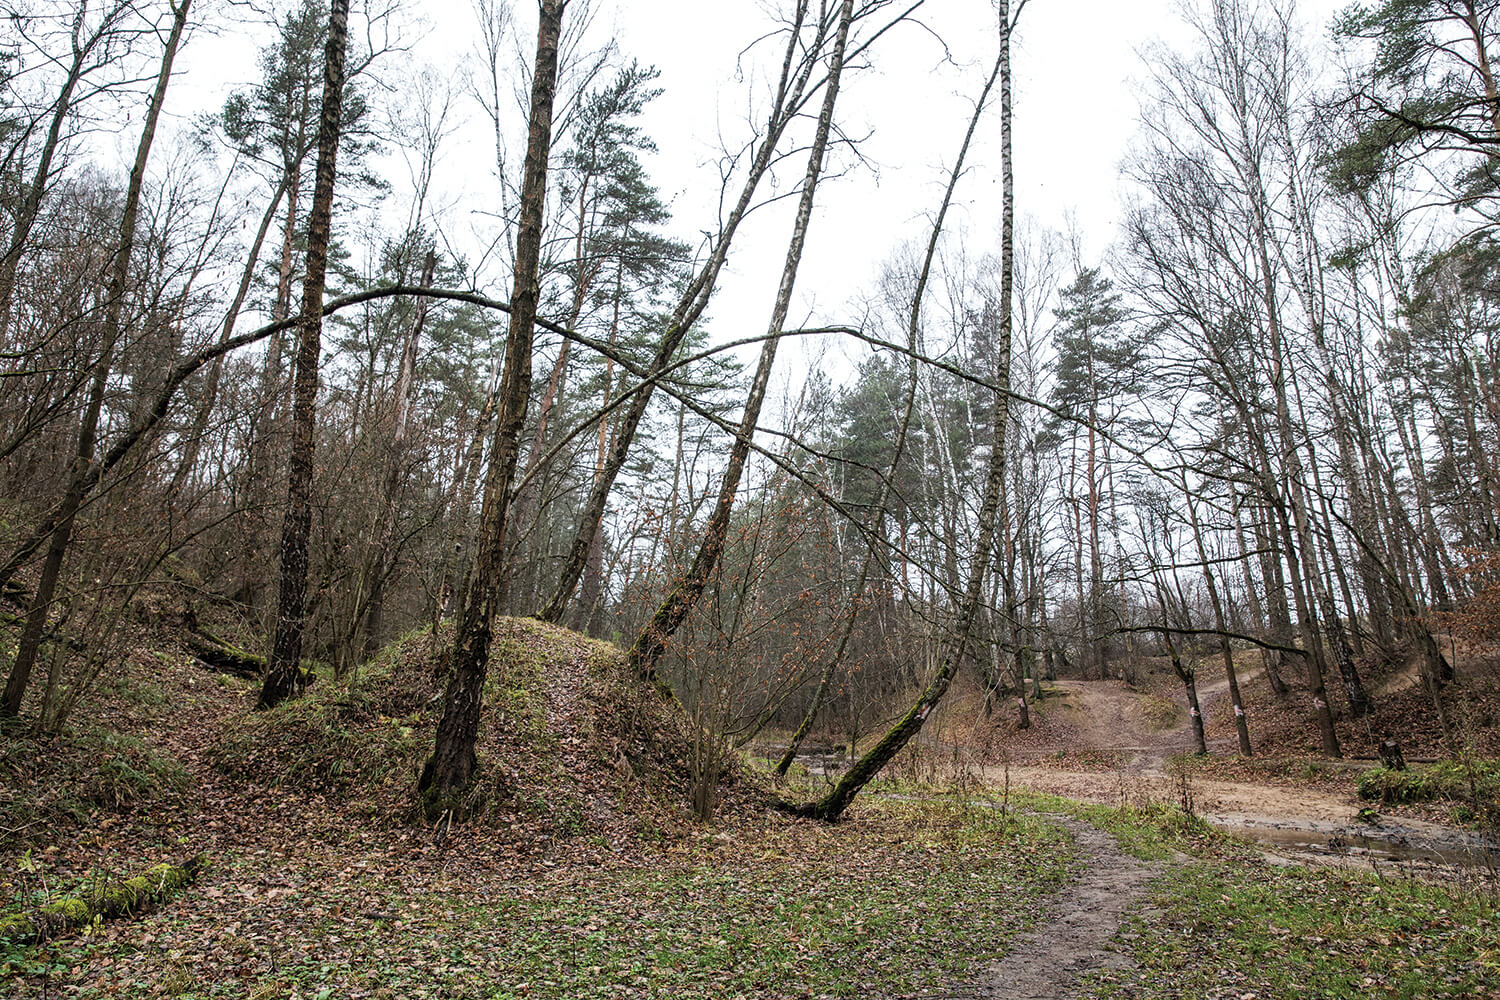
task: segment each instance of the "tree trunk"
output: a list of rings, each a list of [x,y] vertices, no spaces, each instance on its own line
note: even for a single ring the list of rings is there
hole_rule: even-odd
[[[1240,494],[1236,492],[1232,503],[1235,526],[1235,538],[1239,553],[1245,589],[1256,628],[1268,627],[1278,643],[1289,645],[1288,629],[1278,629],[1272,626],[1262,605],[1249,558],[1241,514]],[[1278,650],[1261,649],[1262,663],[1272,690],[1278,696],[1284,696],[1289,690],[1280,672],[1282,654]],[[1258,557],[1264,567],[1267,556],[1263,553]]]
[[[89,396],[81,421],[69,487],[61,506],[58,523],[50,538],[39,581],[0,705],[0,718],[17,716],[39,651],[61,568],[71,539],[72,530],[86,493],[86,471],[94,461],[100,419],[116,346],[123,331],[125,301],[144,175],[175,59],[185,27],[191,0],[181,0],[180,6],[174,7],[172,28],[167,39],[130,174],[121,219],[120,242],[111,260],[102,341]]]
[[[1241,755],[1249,757],[1252,753],[1246,713],[1244,709],[1237,674],[1229,641],[1223,605],[1215,577],[1212,572],[1195,503],[1184,482],[1184,492],[1195,544],[1214,615],[1215,626],[1219,634],[1218,639],[1221,658],[1226,673]]]
[[[204,435],[216,403],[222,374],[223,357],[214,361],[205,380],[202,394],[187,439],[185,451],[172,484],[172,494],[178,493],[195,473]],[[248,294],[265,240],[275,216],[275,212],[287,190],[286,178],[282,179],[266,208],[248,253],[234,297],[225,314],[219,341],[221,346],[232,337],[239,313]]]
[[[1199,756],[1207,756],[1208,750],[1204,725],[1195,682],[1195,672],[1185,666],[1171,637],[1170,631],[1163,630],[1162,635],[1172,667],[1184,685],[1185,695],[1188,701],[1196,751]]]
[[[839,89],[848,34],[853,14],[852,0],[842,2],[823,103],[809,157],[797,213],[766,340],[764,344],[714,508],[703,531],[703,540],[687,572],[675,581],[667,597],[634,642],[628,654],[631,670],[644,679],[656,680],[655,665],[675,632],[695,607],[724,548],[733,505],[769,384],[779,340],[789,309],[805,243]]]
[[[997,0],[1000,32],[1000,72],[1002,187],[1002,219],[1000,329],[996,347],[996,390],[991,417],[993,438],[978,523],[978,536],[953,634],[937,670],[917,700],[870,751],[863,755],[820,801],[800,807],[800,813],[828,821],[837,820],[859,792],[918,733],[931,711],[943,698],[968,648],[984,589],[985,575],[993,549],[1001,487],[1005,480],[1009,403],[1014,243],[1014,195],[1011,147],[1011,80],[1009,50],[1012,27],[1009,0]]]
[[[394,395],[396,408],[383,481],[381,509],[377,520],[376,549],[367,573],[368,595],[366,602],[364,655],[371,655],[379,642],[383,624],[385,586],[391,574],[396,553],[395,526],[403,463],[409,432],[410,414],[414,392],[416,362],[431,299],[418,299],[414,316],[402,349]],[[424,287],[431,286],[437,262],[436,253],[429,249],[424,261],[421,283]],[[356,606],[354,620],[357,629],[361,616]]]
[[[498,416],[482,510],[477,558],[454,648],[452,669],[433,751],[419,780],[419,791],[427,818],[463,818],[468,790],[473,777],[483,686],[487,673],[494,620],[500,607],[507,520],[531,386],[532,343],[539,296],[539,270],[561,25],[568,0],[541,0],[531,99],[528,145],[525,157],[505,363],[498,402]]]
[[[298,691],[304,681],[300,666],[307,607],[308,551],[312,517],[311,494],[314,465],[314,436],[321,347],[322,314],[338,147],[341,135],[349,0],[332,0],[325,54],[324,83],[313,199],[309,219],[306,264],[299,324],[299,345],[296,364],[292,446],[289,466],[287,499],[280,550],[280,581],[277,618],[267,668],[257,707],[269,710]]]
[[[905,452],[917,391],[917,362],[912,359],[906,398],[893,449],[888,476],[883,480],[874,508],[874,518],[869,545],[862,559],[861,568],[851,593],[851,605],[832,655],[825,661],[814,696],[775,769],[776,775],[785,776],[802,742],[810,731],[825,701],[834,675],[844,656],[858,618],[858,603],[865,593],[876,557],[884,543],[884,526],[886,510],[897,474]],[[915,351],[924,296],[943,227],[978,122],[999,72],[999,60],[980,94],[931,231],[924,260],[908,315],[908,348]]]
[[[0,352],[7,346],[16,275],[28,241],[53,175],[53,161],[63,143],[62,129],[74,107],[74,93],[86,72],[85,65],[93,52],[112,32],[122,16],[133,11],[133,4],[117,1],[103,16],[98,29],[86,37],[82,35],[87,4],[77,4],[71,31],[71,53],[61,88],[55,101],[46,136],[42,143],[36,168],[24,189],[26,193],[14,217],[6,250],[0,261]]]
[[[750,210],[757,187],[776,160],[776,147],[786,128],[800,111],[808,81],[817,66],[823,38],[806,50],[801,35],[808,9],[808,0],[799,0],[785,51],[776,95],[765,131],[735,205],[724,224],[709,259],[689,283],[672,314],[647,371],[646,382],[639,387],[618,424],[603,472],[597,476],[579,519],[579,525],[561,571],[557,587],[538,615],[549,623],[561,620],[583,573],[594,538],[601,525],[609,494],[626,461],[638,428],[654,395],[655,381],[666,372],[683,341],[706,308],[739,226]]]

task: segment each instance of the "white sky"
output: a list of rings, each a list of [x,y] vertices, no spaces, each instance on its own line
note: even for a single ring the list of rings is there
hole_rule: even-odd
[[[866,163],[821,187],[791,323],[857,320],[859,296],[872,289],[882,261],[902,242],[925,238],[926,226],[996,43],[995,15],[989,0],[929,0],[918,16],[930,30],[903,25],[877,43],[869,69],[847,80],[839,118],[849,135],[870,135],[861,148]],[[1072,213],[1091,259],[1104,253],[1119,215],[1119,166],[1136,125],[1142,49],[1158,38],[1177,45],[1186,37],[1172,0],[1030,0],[1014,41],[1017,212],[1058,230]],[[770,23],[760,0],[596,0],[598,35],[613,34],[624,55],[658,67],[663,91],[643,124],[660,146],[650,171],[676,215],[673,233],[685,239],[713,226],[718,183],[712,163],[722,135],[735,142],[744,139],[747,83],[735,76],[737,56]],[[764,331],[790,223],[791,200],[755,218],[740,237],[711,312],[715,334],[726,339]],[[461,98],[457,113],[464,126],[446,149],[436,182],[444,226],[460,246],[476,246],[483,211],[492,206],[488,122],[474,103]],[[224,28],[216,39],[200,34],[184,53],[185,83],[173,93],[172,108],[179,117],[218,108],[229,91],[255,80],[257,40]],[[999,218],[998,118],[992,114],[982,126],[951,224],[976,254],[994,248]],[[427,27],[408,52],[390,59],[382,72],[394,84],[421,65],[441,66],[457,81],[475,31],[470,0],[435,0],[419,8]],[[1302,11],[1314,45],[1340,0],[1303,0]],[[410,198],[397,160],[389,218],[403,220]],[[528,0],[517,0],[527,56],[532,48],[534,7]],[[492,266],[487,274],[489,292],[507,298],[503,272]],[[800,159],[787,168],[800,177]]]

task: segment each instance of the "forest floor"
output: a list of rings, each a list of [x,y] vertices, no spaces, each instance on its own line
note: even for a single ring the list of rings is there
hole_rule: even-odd
[[[292,706],[256,715],[250,686],[167,648],[141,649],[61,736],[10,728],[0,741],[0,918],[204,851],[212,866],[184,892],[134,919],[103,922],[40,944],[0,944],[0,996],[138,998],[1500,997],[1500,937],[1494,886],[1405,867],[1320,868],[1227,837],[1176,805],[1182,785],[1134,752],[1122,767],[1062,770],[1067,760],[1003,767],[985,780],[914,782],[896,770],[863,795],[845,822],[829,827],[768,809],[762,778],[737,772],[711,825],[692,821],[683,776],[658,759],[670,721],[600,681],[610,651],[572,636],[517,622],[498,639],[505,663],[486,699],[494,705],[483,750],[491,798],[481,819],[455,828],[422,824],[404,810],[432,725],[431,646],[416,636],[397,646],[351,685],[322,684]],[[1165,714],[1161,704],[1107,687],[1075,689],[1165,773],[1176,726],[1127,720]],[[1072,692],[1043,700],[1037,729],[1059,726]],[[1190,779],[1200,813],[1214,781]],[[804,774],[792,799],[825,780]],[[1266,784],[1260,793],[1293,796],[1297,790]]]

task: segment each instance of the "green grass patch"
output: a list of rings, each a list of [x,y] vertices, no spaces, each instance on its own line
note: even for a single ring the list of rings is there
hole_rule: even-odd
[[[91,725],[72,725],[57,735],[39,734],[20,724],[11,724],[0,738],[0,827],[0,845],[12,839],[35,841],[34,827],[85,822],[100,809],[119,811],[176,798],[191,785],[191,776],[178,760],[141,738]]]
[[[1178,854],[1240,856],[1250,849],[1211,826],[1206,821],[1173,805],[1152,802],[1142,805],[1111,806],[1087,803],[1051,795],[1026,791],[1011,791],[1012,807],[1040,813],[1059,813],[1083,820],[1113,835],[1123,851],[1145,860],[1166,860]]]
[[[1366,1000],[1370,998],[1464,998],[1500,996],[1500,929],[1493,900],[1459,895],[1412,880],[1382,880],[1365,872],[1273,866],[1244,857],[1232,863],[1191,864],[1175,868],[1156,883],[1161,917],[1131,919],[1121,934],[1139,969],[1096,974],[1085,997],[1148,1000],[1187,997],[1304,997],[1319,1000]]]
[[[1437,802],[1456,803],[1456,817],[1463,821],[1500,821],[1500,760],[1481,758],[1467,758],[1460,760],[1449,760],[1427,765],[1413,765],[1405,770],[1377,768],[1365,772],[1358,780],[1358,792],[1361,798],[1390,805]]]
[[[451,639],[451,632],[434,635],[420,628],[388,645],[377,656],[341,680],[322,677],[305,694],[272,710],[231,718],[208,758],[219,771],[270,786],[285,786],[352,799],[367,812],[377,809],[376,801],[402,795],[412,785],[432,739],[433,714],[441,695],[435,656]]]

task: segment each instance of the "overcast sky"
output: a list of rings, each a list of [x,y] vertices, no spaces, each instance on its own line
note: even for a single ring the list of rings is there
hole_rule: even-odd
[[[902,26],[879,42],[866,69],[847,81],[838,116],[848,134],[864,137],[861,163],[821,188],[791,322],[857,320],[859,297],[872,287],[882,263],[901,242],[925,238],[925,228],[996,46],[996,19],[989,0],[927,0],[917,25]],[[1143,54],[1157,41],[1180,46],[1188,39],[1172,0],[1030,0],[1014,38],[1017,212],[1060,230],[1070,212],[1085,237],[1085,254],[1096,259],[1110,242],[1120,209],[1119,167],[1137,126]],[[741,52],[771,24],[764,0],[596,0],[596,35],[616,37],[623,54],[659,68],[662,91],[644,125],[660,146],[650,171],[674,210],[676,234],[688,239],[713,226],[718,183],[712,164],[721,138],[743,142],[749,82],[739,73]],[[742,236],[711,312],[716,336],[729,338],[764,331],[790,222],[789,203],[756,218]],[[476,106],[460,100],[455,118],[464,124],[448,145],[435,183],[442,224],[459,246],[476,247],[491,205],[488,123]],[[219,107],[229,90],[254,80],[256,41],[229,30],[215,40],[199,36],[184,63],[191,84],[175,95],[179,114]],[[458,81],[476,31],[470,0],[436,0],[419,8],[426,26],[384,75],[392,84],[425,63]],[[952,226],[976,254],[995,247],[999,216],[998,120],[992,114],[981,128]],[[1315,45],[1339,2],[1303,0],[1303,16]],[[524,0],[516,4],[523,34],[534,31],[534,6]],[[402,218],[409,198],[398,175],[390,216]],[[490,292],[507,295],[500,269],[489,268]]]

